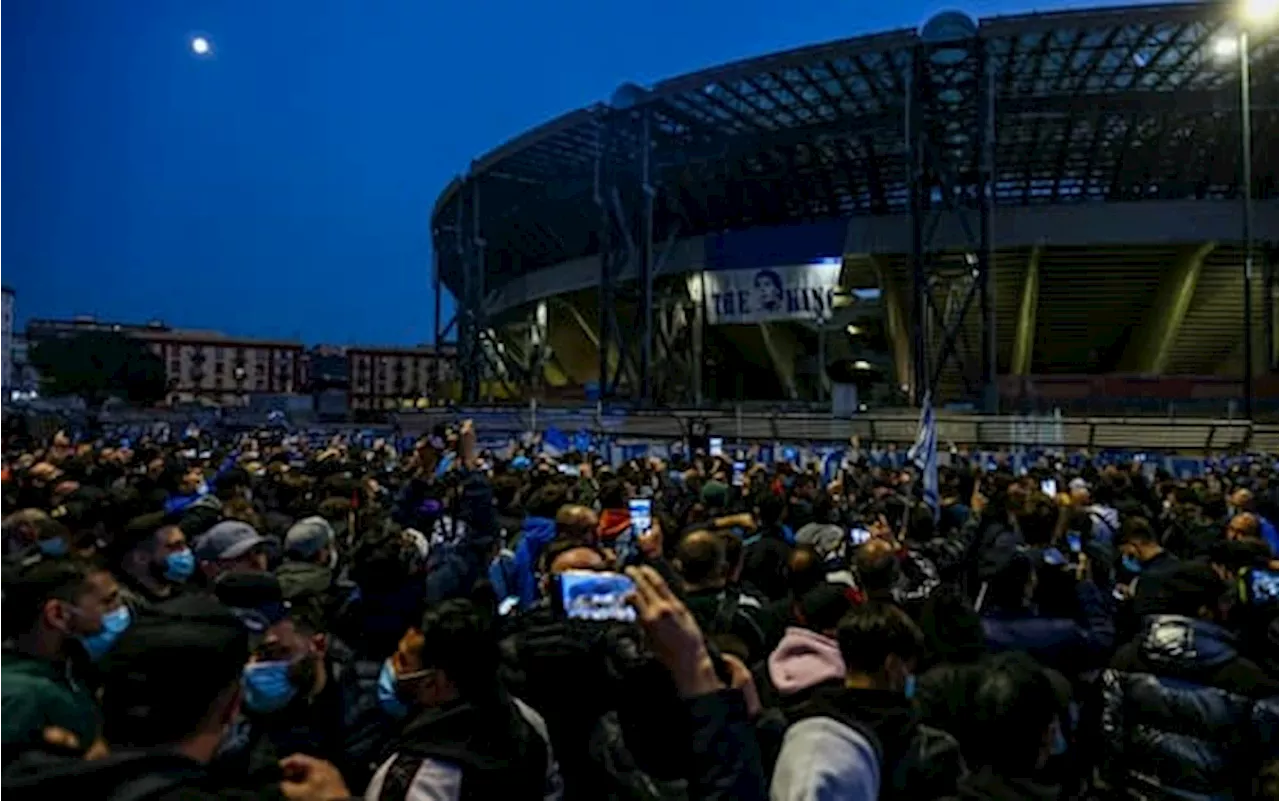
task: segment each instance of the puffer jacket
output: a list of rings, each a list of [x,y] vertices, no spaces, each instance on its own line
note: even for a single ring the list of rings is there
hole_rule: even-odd
[[[1120,650],[1101,680],[1102,768],[1106,781],[1132,799],[1204,799],[1249,798],[1253,793],[1252,783],[1265,761],[1275,759],[1277,729],[1275,687],[1257,666],[1238,655],[1232,633],[1208,621],[1173,615],[1147,617],[1136,641]]]

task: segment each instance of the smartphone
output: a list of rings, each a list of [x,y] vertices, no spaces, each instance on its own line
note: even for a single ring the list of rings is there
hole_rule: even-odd
[[[1066,538],[1069,549],[1073,554],[1077,554],[1081,553],[1082,547],[1081,536],[1079,532],[1071,531],[1066,532]]]
[[[1051,498],[1056,497],[1057,493],[1057,484],[1056,479],[1051,478],[1042,480],[1040,484],[1042,493]]]
[[[734,461],[732,468],[732,485],[736,487],[740,487],[744,485],[745,481],[745,474],[746,466],[744,461]]]
[[[1266,570],[1250,569],[1248,575],[1250,597],[1253,602],[1260,604],[1275,603],[1280,597],[1280,574]]]
[[[627,603],[626,599],[636,588],[630,578],[620,573],[571,570],[558,574],[561,606],[568,618],[581,620],[634,622],[636,617],[634,608]]]
[[[558,464],[557,468],[560,473],[567,476],[578,477],[581,475],[579,467],[574,465],[562,464]]]
[[[1044,562],[1049,565],[1056,566],[1063,566],[1068,564],[1067,558],[1061,551],[1056,548],[1051,547],[1044,549],[1043,554]]]
[[[708,439],[708,445],[709,455],[715,457],[723,456],[723,438],[719,437],[712,437]]]
[[[639,498],[628,501],[632,532],[637,536],[644,534],[652,528],[652,499]]]
[[[867,528],[855,527],[850,530],[850,535],[851,543],[855,546],[859,546],[868,542],[871,537],[871,533]]]

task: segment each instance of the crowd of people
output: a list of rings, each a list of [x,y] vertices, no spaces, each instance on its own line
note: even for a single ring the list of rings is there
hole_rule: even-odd
[[[885,467],[853,449],[832,477],[815,466],[758,462],[756,450],[612,465],[587,452],[548,456],[529,446],[498,453],[480,449],[471,422],[436,430],[403,452],[384,441],[361,444],[338,437],[316,448],[282,431],[220,437],[198,432],[183,441],[75,442],[64,436],[6,441],[3,489],[3,785],[9,799],[318,799],[779,799],[1275,798],[1277,793],[1277,480],[1272,462],[1245,462],[1189,480],[1133,467],[1039,459],[1028,465],[969,466],[962,457],[941,468],[935,507],[915,467]]]

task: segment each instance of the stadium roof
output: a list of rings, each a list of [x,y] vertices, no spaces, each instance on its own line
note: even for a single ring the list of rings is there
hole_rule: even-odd
[[[1238,194],[1239,76],[1237,61],[1217,55],[1215,41],[1235,30],[1227,5],[1184,3],[980,19],[977,33],[986,43],[995,67],[995,199],[999,205],[1066,204],[1105,201],[1234,197]],[[917,33],[908,29],[849,39],[744,60],[663,81],[647,90],[625,86],[618,95],[650,113],[653,169],[659,191],[655,211],[655,240],[740,228],[855,216],[906,213],[909,201],[904,130],[905,86]],[[478,184],[490,281],[597,252],[601,213],[594,199],[604,120],[614,107],[603,103],[571,112],[527,132],[475,161],[466,180]],[[1255,195],[1276,196],[1277,32],[1274,24],[1251,40]],[[433,237],[445,282],[457,288],[460,262],[452,232],[462,212],[464,179],[457,179],[441,193],[433,213]],[[624,158],[614,146],[609,159]]]

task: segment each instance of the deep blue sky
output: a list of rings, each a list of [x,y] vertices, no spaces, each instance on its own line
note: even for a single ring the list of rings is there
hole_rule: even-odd
[[[300,338],[310,343],[410,344],[431,338],[428,215],[437,193],[473,158],[523,130],[574,107],[605,99],[623,81],[647,82],[772,50],[909,25],[951,5],[914,0],[630,0],[463,0],[16,0],[4,3],[3,96],[3,282],[17,291],[18,318],[88,314],[132,322],[158,317],[174,325],[215,328],[244,335]],[[1056,9],[1097,3],[973,0],[960,6],[976,16]],[[195,33],[210,37],[216,57],[199,60],[188,49]]]

